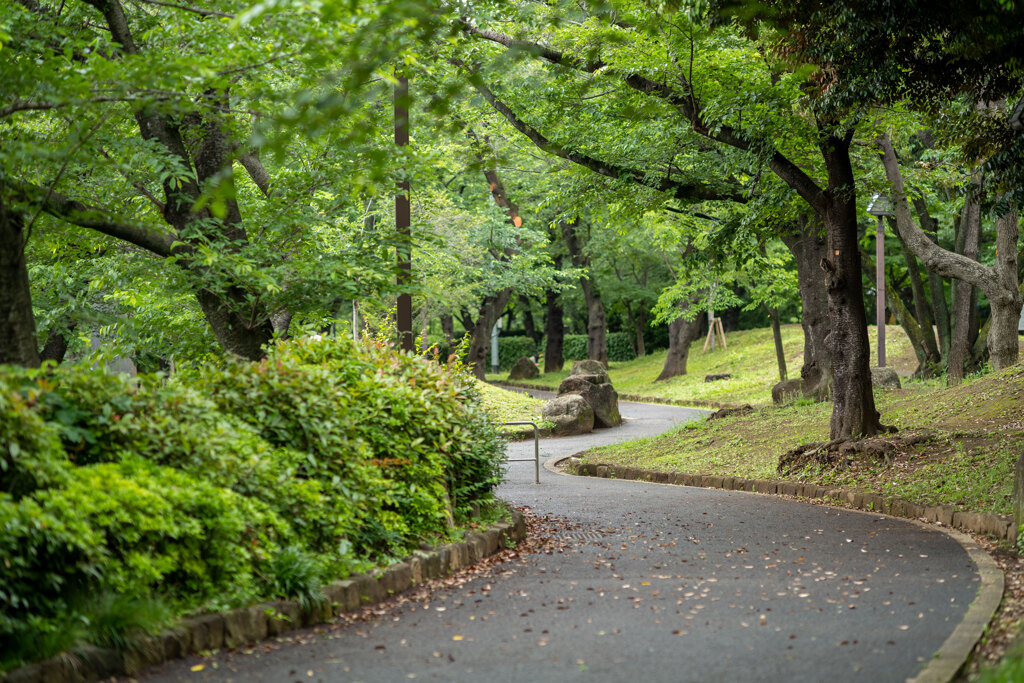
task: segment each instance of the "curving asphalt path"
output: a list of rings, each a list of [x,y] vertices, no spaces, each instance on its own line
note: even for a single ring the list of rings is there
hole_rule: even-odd
[[[514,504],[566,521],[550,554],[534,554],[512,566],[435,595],[427,606],[407,602],[377,620],[296,636],[294,644],[274,650],[256,647],[251,655],[220,654],[193,673],[194,658],[149,671],[146,681],[391,681],[410,680],[511,682],[584,680],[653,682],[761,680],[794,682],[901,681],[918,674],[960,622],[979,589],[979,571],[964,549],[948,535],[907,521],[746,493],[565,476],[542,468],[540,485],[533,484],[533,464],[512,462],[499,494]],[[702,412],[674,407],[621,403],[625,425],[585,436],[541,441],[541,459],[551,462],[596,444],[657,434]],[[511,444],[510,457],[532,457],[533,442]]]

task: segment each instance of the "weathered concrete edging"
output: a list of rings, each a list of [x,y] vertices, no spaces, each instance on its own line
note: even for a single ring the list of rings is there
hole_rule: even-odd
[[[813,484],[725,476],[656,471],[618,465],[595,463],[577,463],[569,466],[572,473],[581,475],[644,481],[648,482],[782,495],[812,499],[829,499],[857,509],[910,519],[920,519],[947,527],[971,531],[1014,542],[1016,538],[1016,528],[1011,517],[961,511],[951,506],[924,506],[901,499],[885,498],[879,495],[834,487],[824,487]]]
[[[345,612],[382,601],[432,579],[457,571],[524,539],[526,534],[525,518],[515,510],[511,520],[502,521],[483,531],[468,533],[464,541],[416,552],[402,561],[385,568],[334,582],[324,588],[325,600],[323,605],[304,610],[297,600],[281,600],[183,619],[176,627],[144,640],[134,650],[118,651],[87,646],[74,653],[64,653],[43,661],[0,674],[0,683],[74,683],[94,681],[120,675],[131,675],[143,669],[186,656],[220,648],[235,648],[280,635],[289,631],[325,622]]]
[[[956,531],[953,527],[1015,542],[1017,533],[1012,518],[989,514],[963,512],[949,506],[924,506],[901,499],[888,499],[878,495],[838,488],[828,488],[810,484],[719,476],[655,471],[618,465],[567,461],[565,470],[578,475],[631,480],[815,499],[824,499],[860,511],[905,518],[915,523],[931,522],[939,525],[963,547],[978,568],[980,579],[978,594],[961,621],[921,672],[907,683],[950,683],[963,667],[974,647],[984,634],[1002,599],[1004,588],[1004,577],[995,560],[968,535]]]

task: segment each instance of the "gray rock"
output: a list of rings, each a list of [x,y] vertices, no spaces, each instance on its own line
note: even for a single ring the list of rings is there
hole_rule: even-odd
[[[524,356],[518,359],[512,367],[508,379],[513,380],[532,379],[538,377],[540,372],[538,367],[531,358]]]
[[[778,383],[773,386],[771,391],[773,403],[778,404],[786,403],[797,399],[803,396],[803,379],[789,379]]]
[[[598,375],[604,377],[601,381],[596,383],[606,383],[610,381],[606,367],[598,361],[590,360],[584,360],[580,361],[575,361],[570,372],[570,376],[579,375]]]
[[[885,389],[902,389],[899,376],[894,369],[883,367],[873,367],[871,371],[873,387],[879,387]]]
[[[594,374],[578,374],[569,376],[561,382],[558,391],[559,396],[577,394],[583,397],[593,410],[595,427],[609,427],[618,426],[622,421],[618,406],[617,393],[607,381],[599,382],[602,376]]]
[[[553,422],[555,426],[552,431],[553,435],[562,436],[588,433],[592,431],[594,424],[594,411],[590,404],[579,394],[571,393],[556,397],[546,404],[542,412],[542,417],[546,420]]]

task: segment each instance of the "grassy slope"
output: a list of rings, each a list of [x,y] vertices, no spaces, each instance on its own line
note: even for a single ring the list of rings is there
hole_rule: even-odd
[[[506,390],[479,381],[478,385],[484,409],[490,417],[492,422],[499,423],[518,421],[534,421],[542,428],[550,425],[540,419],[542,409],[546,401],[531,397],[525,393]]]
[[[924,504],[950,504],[969,511],[1009,514],[1014,465],[1024,446],[1024,423],[1019,406],[1024,394],[1024,365],[1000,373],[976,378],[950,389],[936,382],[911,384],[904,390],[875,394],[884,423],[894,425],[902,431],[933,429],[933,438],[897,454],[891,463],[856,461],[844,469],[808,468],[792,479],[857,488],[889,496],[906,498]],[[585,456],[592,461],[626,464],[658,470],[779,479],[776,468],[779,456],[800,444],[827,440],[831,404],[808,404],[783,407],[764,407],[752,414],[689,424],[660,437],[596,449]]]
[[[948,388],[940,381],[916,382],[905,379],[917,367],[913,352],[900,327],[887,326],[887,363],[905,377],[903,390],[875,394],[883,423],[895,425],[902,432],[924,429],[935,431],[929,440],[898,453],[891,463],[856,461],[844,469],[807,468],[793,479],[852,487],[927,504],[950,504],[969,511],[1010,512],[1013,467],[1024,446],[1024,414],[1019,410],[1024,393],[1024,365],[1002,373],[971,378],[959,387]],[[653,382],[664,360],[665,351],[626,363],[612,363],[609,373],[618,392],[691,401],[758,404],[756,413],[689,425],[660,437],[593,450],[588,460],[632,465],[659,470],[780,479],[776,469],[779,456],[800,444],[827,440],[831,404],[806,403],[781,407],[770,406],[770,387],[779,379],[770,329],[729,333],[729,349],[702,353],[703,339],[692,345],[687,376],[660,383]],[[802,356],[802,335],[799,326],[784,326],[783,337],[790,377],[798,375]],[[539,377],[533,384],[552,387],[568,374],[568,370]],[[704,374],[732,373],[731,380],[704,383]],[[868,330],[874,342],[875,328]]]
[[[727,334],[727,348],[703,352],[704,339],[694,342],[689,355],[687,375],[659,383],[654,383],[664,364],[666,351],[662,350],[633,361],[611,364],[610,369],[613,384],[619,393],[656,397],[685,401],[764,404],[771,402],[770,391],[779,378],[771,329],[765,328]],[[886,326],[888,364],[903,374],[911,374],[916,366],[912,348],[901,328],[897,326]],[[784,325],[782,330],[789,377],[799,377],[803,354],[803,334],[799,325]],[[537,386],[554,387],[569,374],[571,362],[561,372],[545,374],[527,383]],[[731,379],[706,383],[703,378],[709,374],[731,374]],[[488,380],[501,381],[507,378],[507,373],[487,375]],[[875,340],[875,328],[870,326],[871,339]]]

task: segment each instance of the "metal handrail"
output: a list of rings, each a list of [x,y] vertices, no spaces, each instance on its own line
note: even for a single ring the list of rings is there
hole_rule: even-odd
[[[535,484],[539,484],[539,435],[537,423],[530,421],[513,421],[501,423],[501,426],[531,425],[533,427],[535,446],[535,455],[533,459],[506,459],[506,462],[527,462],[532,460],[535,464]]]

